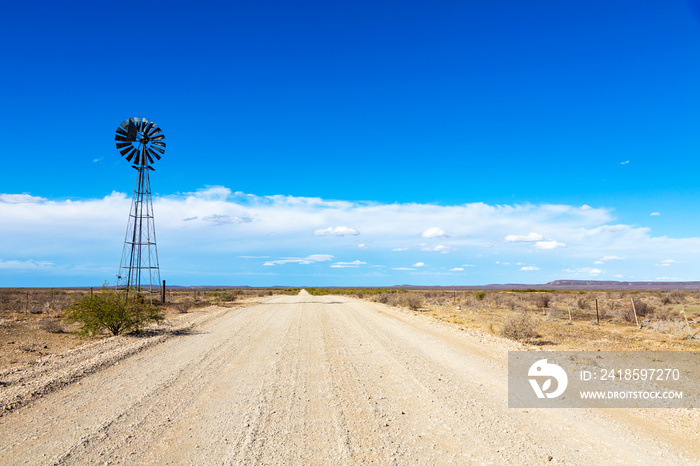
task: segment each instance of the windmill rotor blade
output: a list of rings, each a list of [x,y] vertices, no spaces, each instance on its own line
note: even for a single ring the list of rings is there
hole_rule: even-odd
[[[137,151],[135,156],[134,163],[134,164],[139,165],[140,163],[141,158],[140,157],[140,152]]]
[[[150,163],[153,164],[154,162],[153,157],[149,154],[151,153],[147,153],[147,157]]]
[[[132,149],[131,153],[126,157],[126,160],[130,163],[135,154],[137,154],[137,149]]]
[[[120,127],[118,127],[116,131],[117,133],[123,136],[127,136],[128,135],[127,131],[123,129]]]
[[[117,142],[116,147],[118,148],[116,149],[121,149],[125,147],[129,147],[133,144],[126,142]]]
[[[161,156],[152,149],[154,148],[150,148],[148,149],[149,155],[154,157],[158,160],[162,159],[161,158]]]
[[[152,127],[156,127],[154,129],[150,129],[148,135],[148,137],[152,139],[153,137],[162,132],[162,130],[153,123],[151,123]]]
[[[131,142],[127,137],[123,136],[117,134],[115,137],[115,141]]]
[[[150,150],[151,149],[160,153],[160,154],[164,154],[164,149],[161,148],[156,146],[151,146]]]
[[[128,126],[127,123],[127,121],[123,121],[120,125],[122,128],[126,130]]]
[[[129,145],[130,146],[125,148],[121,150],[120,151],[121,155],[123,156],[130,152],[132,149],[133,148]]]
[[[166,146],[166,145],[165,141],[151,141],[152,145],[160,146],[161,147],[165,148]]]
[[[149,122],[146,126],[143,132],[147,137],[151,137],[149,135],[149,133],[151,130],[155,125],[153,122]]]
[[[161,133],[157,135],[149,138],[149,139],[154,140],[161,140],[165,139],[165,138],[164,134]]]
[[[141,132],[145,132],[145,128],[147,127],[148,123],[148,119],[143,118],[141,124]]]

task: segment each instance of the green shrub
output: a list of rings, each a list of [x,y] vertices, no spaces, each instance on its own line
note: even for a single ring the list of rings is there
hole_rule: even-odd
[[[150,323],[162,321],[164,317],[163,313],[155,307],[145,302],[139,297],[127,297],[125,293],[118,293],[104,288],[100,293],[85,296],[76,302],[66,311],[65,318],[68,322],[77,322],[81,324],[80,335],[88,335],[92,336],[100,334],[105,331],[109,331],[114,335],[135,331]]]

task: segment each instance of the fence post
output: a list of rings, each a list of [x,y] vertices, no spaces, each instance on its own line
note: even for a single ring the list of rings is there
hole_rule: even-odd
[[[166,300],[166,282],[164,279],[162,282],[162,303],[165,304]]]
[[[689,325],[689,322],[686,314],[684,305],[682,305],[682,312],[685,319],[687,325]]]
[[[598,301],[597,297],[595,300],[596,308],[596,314],[597,324],[600,325],[599,312]]]
[[[633,312],[635,319],[635,321],[638,327],[640,328],[636,312],[636,308],[634,303],[634,299],[632,297],[631,299]]]

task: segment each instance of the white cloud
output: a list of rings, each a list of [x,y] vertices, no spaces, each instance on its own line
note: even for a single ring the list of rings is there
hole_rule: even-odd
[[[314,231],[314,236],[356,236],[360,234],[356,229],[344,226],[339,226],[334,228],[330,227],[323,229],[318,229]]]
[[[422,262],[418,262],[414,264],[413,263],[412,267],[425,267],[426,265],[426,264]]]
[[[411,271],[416,269],[404,267],[398,267],[396,268],[392,268],[392,270],[401,271]]]
[[[364,243],[360,243],[359,245],[358,243],[358,248],[362,249],[366,249],[367,247],[368,246]]]
[[[609,256],[605,256],[600,260],[604,261],[621,260],[625,260],[626,258],[613,255],[607,255]]]
[[[356,243],[369,244],[364,241],[323,241],[324,252],[335,261],[351,262],[356,259],[372,264],[386,264],[389,271],[393,252],[401,252],[403,265],[429,259],[421,249],[430,248],[433,252],[458,251],[462,261],[482,257],[479,268],[484,280],[496,282],[508,280],[506,271],[515,272],[522,267],[517,262],[537,263],[544,272],[537,277],[550,278],[560,271],[562,262],[573,270],[601,261],[621,260],[614,257],[635,259],[617,263],[615,272],[625,275],[656,276],[648,270],[655,264],[673,264],[674,274],[691,281],[695,274],[691,265],[700,261],[700,237],[654,236],[648,227],[616,223],[611,209],[582,206],[542,204],[491,205],[478,203],[445,206],[419,203],[388,204],[286,196],[256,196],[214,186],[192,192],[153,197],[161,274],[171,283],[190,284],[190,277],[201,276],[204,284],[222,279],[244,284],[259,275],[271,285],[284,284],[286,275],[278,275],[271,265],[311,263],[320,239],[310,236],[311,232],[342,228],[362,233],[363,238],[371,238],[372,248],[363,249]],[[101,198],[78,200],[49,200],[29,194],[2,194],[0,199],[0,258],[7,262],[49,262],[57,265],[43,269],[42,274],[59,276],[59,271],[102,267],[115,270],[105,275],[94,274],[65,285],[110,281],[118,268],[131,201],[130,195],[114,192]],[[452,253],[430,255],[431,266],[424,270],[450,270],[455,264]],[[0,279],[5,284],[18,283],[5,268]],[[512,247],[519,242],[528,246],[527,259]],[[388,276],[377,270],[376,283],[386,283]],[[683,257],[683,263],[661,262],[670,257]],[[423,232],[425,245],[417,245],[416,232]],[[243,259],[239,256],[270,256],[258,261]],[[450,236],[450,240],[434,240],[442,235]],[[507,267],[494,267],[496,260]],[[640,270],[640,264],[647,264],[647,270]],[[551,250],[541,248],[556,248],[556,258]],[[441,226],[427,229],[426,224]],[[370,267],[359,267],[364,273]]]
[[[598,268],[582,267],[583,268],[568,269],[564,269],[563,272],[567,273],[580,275],[582,274],[589,275],[593,277],[597,277],[599,275],[604,273],[604,271]]]
[[[599,265],[601,265],[609,261],[618,260],[624,260],[627,258],[613,255],[607,255],[609,256],[605,256],[600,259],[595,261],[594,264]]]
[[[457,267],[450,269],[450,271],[464,271],[464,268],[460,267]]]
[[[567,245],[564,243],[558,242],[556,241],[551,240],[547,241],[539,241],[535,243],[535,247],[539,249],[549,250],[550,249],[554,249],[560,247],[564,247]]]
[[[527,235],[516,235],[510,234],[505,237],[505,242],[520,243],[534,243],[535,248],[547,250],[566,246],[566,244],[552,240],[543,241],[544,235],[534,232],[532,232]],[[583,206],[580,210],[589,210],[590,206]]]
[[[524,266],[519,269],[522,271],[536,271],[540,270],[540,268],[536,266]]]
[[[0,202],[12,204],[35,203],[43,202],[47,200],[46,198],[36,196],[32,196],[28,194],[0,194]]]
[[[222,202],[228,200],[232,193],[231,189],[221,186],[209,186],[192,193],[184,193],[185,196],[192,197],[209,201],[218,201]]]
[[[354,260],[356,261],[348,262],[338,262],[330,266],[333,268],[356,268],[360,266],[361,265],[366,265],[366,262],[358,260]]]
[[[621,165],[625,165],[630,163],[628,159],[627,161],[625,161],[621,162]]]
[[[13,270],[33,270],[51,268],[56,265],[52,263],[47,261],[37,261],[31,260],[21,261],[13,260],[5,261],[0,258],[0,269]]]
[[[463,264],[462,267],[476,267],[475,265],[471,264]]]
[[[652,216],[659,216],[661,215],[660,212],[653,212],[649,215]]]
[[[437,227],[431,227],[433,228],[429,228],[423,232],[421,236],[425,238],[448,238],[453,236],[442,229]]]
[[[661,262],[653,265],[657,266],[668,267],[675,263],[677,263],[678,262],[672,259],[666,259],[661,261],[659,261]]]
[[[287,258],[264,262],[263,266],[269,266],[282,265],[292,263],[306,265],[312,264],[318,262],[322,262],[329,261],[333,259],[333,255],[323,254],[316,254],[305,257],[307,258]]]
[[[332,260],[334,256],[327,254],[314,254],[309,256],[305,259],[317,262],[329,261]]]
[[[254,220],[252,218],[245,214],[240,217],[233,216],[227,215],[219,215],[215,214],[213,215],[209,215],[202,218],[203,222],[204,221],[210,222],[216,225],[220,225],[242,223],[250,223]],[[197,217],[189,218],[184,221],[193,220],[197,218]]]
[[[434,247],[430,247],[428,246],[422,248],[422,251],[427,251],[438,252],[444,254],[448,253],[454,249],[448,246],[442,245],[438,245]]]
[[[505,241],[510,242],[533,242],[540,241],[544,238],[542,235],[534,232],[532,232],[527,235],[508,235],[505,237]]]

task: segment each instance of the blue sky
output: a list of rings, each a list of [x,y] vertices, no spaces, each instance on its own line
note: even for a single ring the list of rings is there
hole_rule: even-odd
[[[169,283],[187,285],[474,285],[492,283],[541,283],[561,278],[615,280],[700,280],[695,264],[700,257],[700,192],[697,181],[700,164],[700,8],[697,1],[542,1],[332,2],[120,2],[15,3],[5,7],[0,23],[5,69],[0,78],[3,175],[0,188],[0,286],[98,285],[116,276],[135,173],[114,149],[113,134],[119,122],[136,115],[152,119],[163,129],[169,146],[152,176],[161,273]]]

